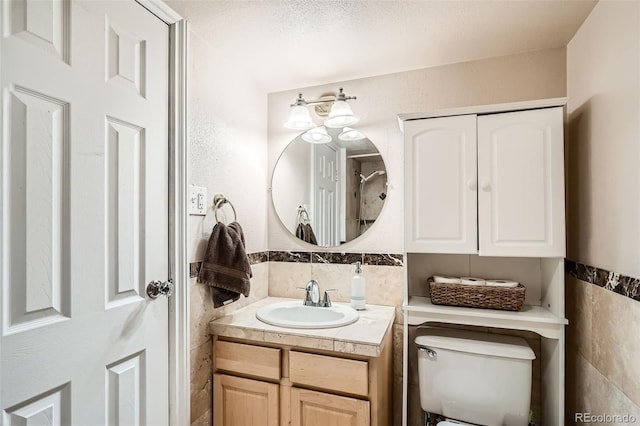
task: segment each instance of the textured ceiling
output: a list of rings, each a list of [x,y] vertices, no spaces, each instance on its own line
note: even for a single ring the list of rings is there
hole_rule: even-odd
[[[252,1],[222,0],[168,0],[169,4],[191,23],[192,36],[210,45],[212,59],[261,91],[271,92],[465,61],[556,47],[566,46],[596,3],[590,0],[519,0],[501,1],[477,0],[453,1],[384,1],[274,0]]]

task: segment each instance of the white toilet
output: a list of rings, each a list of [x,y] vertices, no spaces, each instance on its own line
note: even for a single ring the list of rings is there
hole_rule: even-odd
[[[472,424],[490,426],[524,426],[528,425],[531,393],[531,375],[532,361],[536,356],[523,338],[461,330],[434,328],[430,328],[415,340],[419,350],[418,363],[421,408],[427,412],[440,415],[452,420],[438,423],[439,426],[451,426]]]

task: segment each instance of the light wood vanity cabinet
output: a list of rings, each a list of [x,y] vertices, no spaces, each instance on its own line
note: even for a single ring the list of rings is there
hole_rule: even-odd
[[[219,340],[215,343],[214,350],[216,371],[227,372],[237,375],[218,373],[214,374],[214,425],[254,425],[279,426],[279,391],[279,385],[269,381],[279,381],[281,370],[281,350],[277,348],[270,348]]]
[[[214,338],[214,426],[378,426],[390,425],[391,413],[391,333],[387,332],[380,356],[374,358],[320,351],[241,340],[232,340],[220,337]]]
[[[316,425],[321,426],[329,425],[334,426],[368,426],[371,424],[370,419],[370,403],[367,401],[299,388],[294,387],[291,391],[291,425],[298,426]]]
[[[277,384],[223,374],[214,374],[214,395],[215,399],[214,420],[214,425],[254,425],[279,426],[279,388]]]

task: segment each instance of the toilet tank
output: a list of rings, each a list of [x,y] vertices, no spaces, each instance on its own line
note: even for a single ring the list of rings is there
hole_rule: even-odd
[[[524,426],[528,425],[531,393],[531,375],[532,361],[536,356],[523,338],[462,330],[429,328],[427,332],[415,339],[417,345],[420,398],[422,410],[461,421],[490,426]]]

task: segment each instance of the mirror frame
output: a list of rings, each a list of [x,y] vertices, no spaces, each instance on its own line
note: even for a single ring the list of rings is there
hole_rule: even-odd
[[[337,248],[356,240],[367,233],[379,218],[384,208],[388,189],[388,170],[382,154],[376,145],[368,138],[358,145],[359,148],[347,154],[347,149],[352,142],[342,143],[316,144],[308,143],[301,138],[304,132],[299,134],[284,147],[274,164],[271,177],[271,199],[276,217],[291,236],[304,243],[323,248]],[[312,184],[311,167],[314,162],[314,152],[321,152],[323,146],[329,146],[336,154],[337,159],[343,167],[335,173],[340,181],[340,177],[346,182],[343,190],[344,194],[338,194],[345,206],[339,208],[339,217],[335,220],[344,222],[337,229],[338,235],[326,237],[326,229],[314,222],[315,212],[310,211],[313,204],[311,190]],[[348,202],[346,185],[353,191],[356,200],[355,214],[368,211],[367,206],[375,206],[370,218],[353,217],[354,204]],[[284,193],[292,194],[286,189],[295,184],[294,194],[302,194],[303,204],[289,201]],[[379,158],[375,161],[358,161],[357,158],[366,158],[372,154]],[[348,166],[348,160],[356,160],[359,164],[358,169]],[[366,204],[366,200],[374,200],[379,198],[382,202],[377,205],[373,203]],[[306,216],[312,225],[310,230],[306,230]],[[300,173],[300,164],[310,165]],[[324,244],[325,239],[333,238],[334,243]],[[365,169],[362,164],[376,164]],[[359,199],[363,194],[365,202],[364,206]],[[292,158],[287,158],[287,151],[292,152]],[[290,149],[299,147],[298,153]],[[287,170],[291,171],[287,175],[281,175]],[[363,189],[361,181],[365,180]]]

